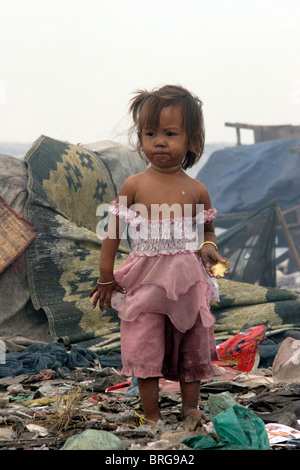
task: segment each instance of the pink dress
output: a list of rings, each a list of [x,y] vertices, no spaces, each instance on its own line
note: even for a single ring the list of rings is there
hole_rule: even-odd
[[[208,276],[198,254],[199,242],[197,228],[203,229],[203,223],[214,220],[217,210],[213,209],[203,211],[195,217],[159,220],[149,220],[143,217],[136,212],[113,201],[109,209],[110,213],[117,216],[127,224],[131,245],[131,253],[120,268],[116,269],[114,273],[117,283],[126,289],[126,295],[114,291],[112,298],[112,306],[116,309],[121,320],[121,339],[122,337],[122,322],[130,326],[138,325],[141,315],[155,313],[160,317],[167,316],[171,323],[180,334],[185,334],[198,322],[201,326],[201,330],[206,338],[205,343],[207,352],[205,361],[210,364],[211,354],[215,347],[213,335],[213,326],[216,318],[211,314],[210,301],[219,301],[218,285],[215,279]],[[138,376],[136,368],[126,365],[124,373]],[[217,358],[213,351],[213,359]],[[152,375],[157,374],[157,369]]]

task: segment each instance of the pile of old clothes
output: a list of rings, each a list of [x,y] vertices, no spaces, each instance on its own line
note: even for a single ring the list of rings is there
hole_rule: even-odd
[[[262,343],[258,345],[258,351],[260,358],[259,367],[272,367],[275,358],[278,352],[281,345],[286,338],[292,338],[298,342],[300,339],[300,330],[291,328],[289,329],[283,329],[271,332],[270,332]]]
[[[91,350],[77,345],[71,346],[69,352],[62,343],[56,342],[47,344],[43,343],[35,343],[29,346],[21,352],[8,352],[5,356],[5,360],[3,364],[0,363],[0,378],[7,377],[13,377],[22,374],[29,375],[33,375],[38,373],[44,369],[50,369],[56,371],[60,369],[67,371],[73,370],[77,367],[88,367],[99,363],[98,355]]]
[[[255,412],[256,416],[260,417],[266,424],[271,423],[279,423],[291,426],[295,429],[300,430],[300,384],[296,383],[291,383],[271,391],[265,391],[257,395],[249,400],[248,405],[249,409]]]

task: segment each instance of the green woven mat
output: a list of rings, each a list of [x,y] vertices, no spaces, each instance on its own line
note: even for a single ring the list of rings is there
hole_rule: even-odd
[[[267,324],[270,330],[286,328],[300,327],[300,300],[296,293],[290,290],[278,288],[271,288],[265,287],[223,279],[219,279],[220,303],[212,303],[212,312],[216,318],[215,331],[216,336],[222,338],[229,337],[239,332],[245,325],[254,326],[261,324]]]
[[[29,196],[25,208],[25,216],[35,227],[37,236],[26,251],[27,270],[30,293],[34,307],[45,311],[48,318],[50,332],[53,339],[63,338],[66,343],[80,343],[94,340],[99,341],[107,339],[119,331],[119,321],[115,310],[106,310],[102,313],[97,309],[92,309],[92,300],[87,297],[99,274],[99,257],[102,241],[96,236],[96,226],[100,219],[96,214],[97,206],[102,203],[110,203],[116,196],[114,186],[109,173],[100,157],[78,146],[41,136],[25,156],[28,167],[29,180],[28,185]],[[117,257],[117,265],[123,261],[127,251],[121,247]]]

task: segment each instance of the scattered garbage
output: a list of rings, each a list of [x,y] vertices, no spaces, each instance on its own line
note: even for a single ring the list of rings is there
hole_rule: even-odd
[[[199,449],[258,449],[262,450],[283,448],[298,449],[300,444],[300,387],[298,357],[299,330],[286,332],[277,349],[274,359],[268,368],[259,367],[257,357],[261,340],[265,339],[265,327],[255,329],[246,329],[218,348],[228,351],[232,349],[247,354],[247,342],[251,343],[251,355],[256,367],[248,367],[249,362],[239,361],[239,369],[236,361],[224,361],[214,364],[216,375],[201,382],[199,407],[203,412],[204,423],[191,419],[182,421],[180,383],[160,379],[160,404],[162,420],[152,425],[145,424],[136,378],[122,376],[119,367],[109,366],[109,354],[101,366],[100,356],[87,348],[66,348],[58,343],[46,345],[31,345],[18,354],[18,362],[22,358],[22,368],[16,375],[11,368],[11,376],[1,373],[4,364],[0,363],[0,450],[30,449],[47,450],[101,449],[110,450],[178,450],[195,451]],[[283,370],[286,366],[289,372],[281,382]],[[46,368],[40,369],[40,364],[47,364]],[[44,355],[48,357],[49,362],[43,360]],[[54,368],[48,368],[50,361]]]
[[[266,429],[268,434],[270,445],[274,445],[279,443],[287,445],[290,444],[300,446],[300,432],[288,426],[275,424],[267,424]]]

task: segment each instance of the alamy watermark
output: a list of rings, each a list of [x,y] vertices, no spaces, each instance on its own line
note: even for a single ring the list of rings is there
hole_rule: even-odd
[[[125,239],[129,238],[135,241],[142,241],[155,242],[155,240],[173,241],[181,241],[184,249],[192,249],[199,246],[203,241],[204,227],[204,204],[196,204],[196,216],[193,216],[193,204],[185,204],[184,207],[177,203],[172,205],[165,204],[151,204],[150,213],[147,207],[142,204],[135,204],[127,209],[127,196],[119,196],[118,212],[119,230],[117,224],[117,218],[112,215],[109,210],[112,204],[100,204],[97,209],[96,215],[101,218],[96,228],[97,235],[102,241],[106,238],[115,239]]]

